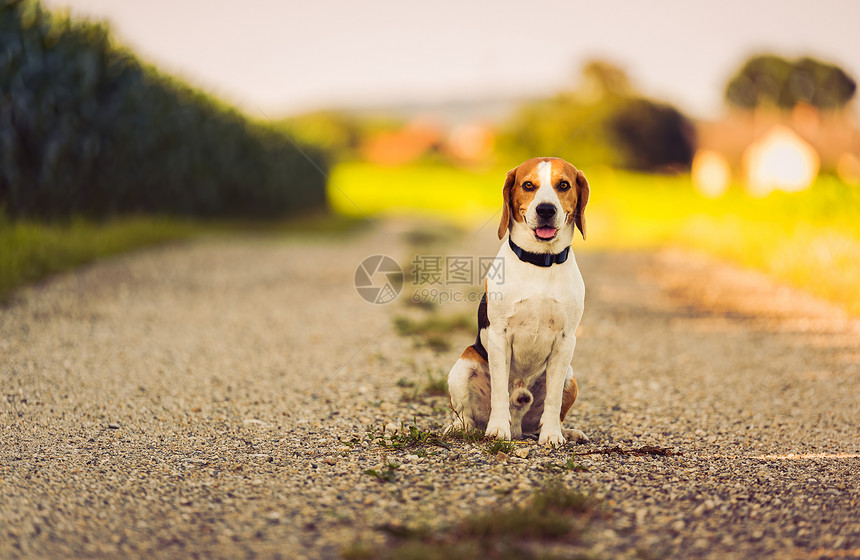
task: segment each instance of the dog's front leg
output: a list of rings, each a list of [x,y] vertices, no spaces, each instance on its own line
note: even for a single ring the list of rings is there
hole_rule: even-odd
[[[574,336],[562,334],[556,342],[556,349],[548,359],[546,373],[546,394],[543,412],[541,418],[541,426],[538,444],[561,445],[566,441],[562,433],[560,412],[562,404],[566,373],[571,363],[575,347],[576,340]]]
[[[507,440],[511,440],[511,420],[509,400],[509,383],[511,352],[510,340],[503,329],[495,329],[491,326],[487,332],[487,350],[491,384],[490,413],[485,436]]]

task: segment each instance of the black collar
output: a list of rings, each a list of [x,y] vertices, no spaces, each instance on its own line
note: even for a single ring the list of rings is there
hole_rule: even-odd
[[[521,261],[542,267],[549,267],[555,264],[560,264],[565,262],[568,258],[570,251],[569,246],[559,253],[534,253],[526,251],[514,243],[509,235],[509,244],[512,250]]]

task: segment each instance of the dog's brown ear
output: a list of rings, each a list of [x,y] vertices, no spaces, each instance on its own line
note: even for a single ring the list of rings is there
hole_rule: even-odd
[[[574,216],[574,222],[581,232],[583,239],[586,239],[586,229],[584,213],[590,194],[590,188],[587,180],[582,171],[577,171],[576,184],[577,182],[577,204]]]
[[[499,239],[502,239],[507,232],[510,225],[510,220],[511,216],[510,209],[510,194],[515,180],[517,168],[514,168],[507,173],[506,180],[503,189],[503,205],[501,221],[499,226],[498,233]]]

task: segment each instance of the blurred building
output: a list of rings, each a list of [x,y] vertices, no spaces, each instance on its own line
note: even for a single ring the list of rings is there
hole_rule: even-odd
[[[794,191],[808,188],[821,171],[835,173],[848,184],[860,184],[860,138],[854,110],[850,105],[841,111],[823,112],[809,105],[799,104],[789,113],[776,110],[758,109],[754,111],[732,110],[722,120],[698,123],[698,148],[692,171],[694,184],[704,193],[711,196],[722,194],[733,180],[745,186],[751,194],[764,195],[776,189]]]
[[[744,151],[742,159],[743,180],[751,195],[764,196],[775,190],[794,192],[803,190],[811,186],[818,174],[820,166],[820,158],[815,148],[790,128],[780,124],[772,127],[762,136],[751,143]]]
[[[431,117],[420,116],[412,119],[402,127],[373,134],[366,139],[360,149],[361,155],[368,162],[385,165],[404,165],[431,157],[438,157],[459,165],[479,165],[485,163],[491,158],[495,141],[495,131],[488,125],[477,122],[460,123],[450,127]]]
[[[400,165],[414,162],[420,158],[439,151],[445,134],[441,125],[434,120],[429,118],[417,117],[401,128],[379,132],[366,139],[360,149],[362,157],[369,162],[385,165]]]
[[[455,163],[469,165],[477,165],[487,162],[492,155],[495,142],[495,134],[492,128],[485,124],[473,122],[457,125],[451,129],[445,140],[445,152]]]

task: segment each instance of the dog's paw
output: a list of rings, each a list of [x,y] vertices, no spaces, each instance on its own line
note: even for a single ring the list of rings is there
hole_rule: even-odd
[[[559,446],[563,445],[566,441],[564,436],[559,432],[542,432],[539,437],[538,441],[539,445]]]
[[[511,430],[510,425],[495,424],[492,422],[488,424],[485,434],[487,437],[505,440],[511,440]]]
[[[589,443],[591,439],[581,431],[576,429],[563,428],[562,431],[563,436],[568,440],[580,444]]]

